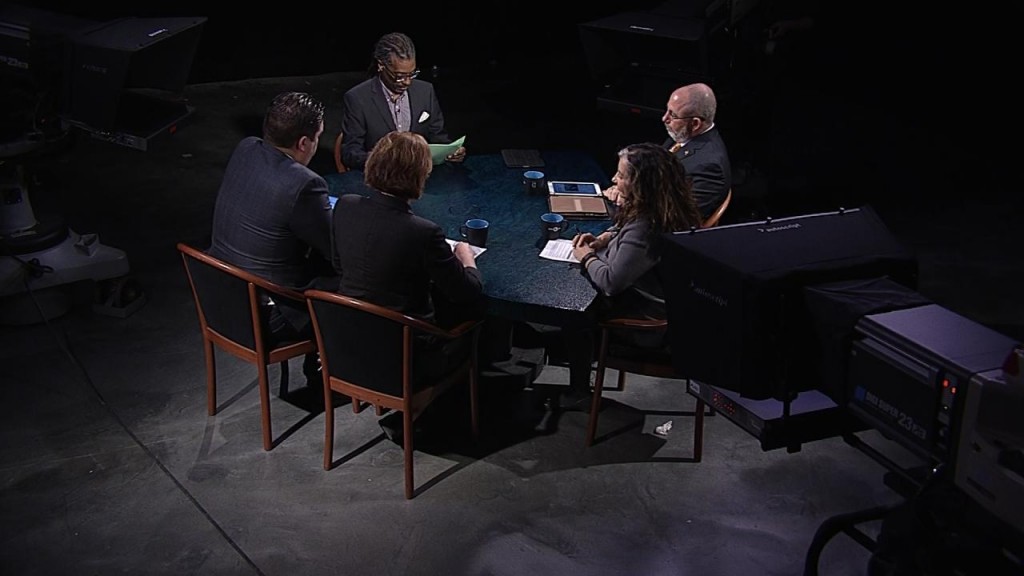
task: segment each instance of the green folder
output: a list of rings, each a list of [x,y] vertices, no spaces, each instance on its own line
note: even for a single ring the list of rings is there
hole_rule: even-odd
[[[432,160],[434,165],[442,164],[449,155],[453,154],[457,149],[463,145],[466,136],[463,136],[449,144],[429,144],[431,150]]]

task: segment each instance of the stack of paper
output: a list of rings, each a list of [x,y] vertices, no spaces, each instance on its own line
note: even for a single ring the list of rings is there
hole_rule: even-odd
[[[456,151],[464,144],[465,136],[463,136],[449,144],[429,144],[431,152],[433,164],[438,165],[444,163],[447,157],[454,153]]]

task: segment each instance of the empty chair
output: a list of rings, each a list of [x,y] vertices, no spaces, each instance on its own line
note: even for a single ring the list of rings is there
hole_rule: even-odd
[[[416,418],[447,389],[459,382],[468,381],[469,387],[471,432],[475,441],[478,433],[477,376],[476,360],[480,321],[467,321],[447,330],[430,323],[375,304],[335,293],[309,289],[305,294],[311,315],[321,360],[324,383],[325,419],[324,470],[330,470],[333,464],[334,418],[332,391],[349,396],[354,404],[365,402],[402,413],[405,484],[405,497],[410,500],[414,495],[413,456],[413,424]],[[416,363],[416,352],[420,351],[421,336],[443,341],[465,339],[463,353],[445,369],[436,374],[425,374],[422,365]]]
[[[215,346],[228,353],[257,367],[260,400],[263,443],[264,451],[273,449],[268,380],[268,365],[278,363],[282,365],[282,394],[286,386],[287,360],[316,351],[316,344],[311,338],[295,342],[275,342],[267,326],[268,308],[261,304],[267,296],[276,300],[289,299],[304,304],[304,297],[301,293],[285,288],[233,266],[184,243],[178,243],[198,314],[206,363],[208,415],[217,414],[216,385]]]

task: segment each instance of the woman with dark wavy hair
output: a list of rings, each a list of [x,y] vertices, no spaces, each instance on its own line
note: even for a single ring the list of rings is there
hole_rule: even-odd
[[[592,308],[595,317],[606,315],[663,318],[665,314],[663,289],[654,270],[660,259],[659,240],[662,233],[681,231],[700,226],[701,219],[685,169],[668,150],[654,144],[642,143],[628,146],[619,151],[617,170],[613,180],[619,193],[616,203],[619,207],[612,228],[596,237],[588,232],[573,238],[573,254],[580,261],[582,271],[598,291],[600,295]],[[564,408],[589,400],[590,387],[590,368],[593,357],[593,331],[565,335],[570,368],[570,397],[563,404]]]

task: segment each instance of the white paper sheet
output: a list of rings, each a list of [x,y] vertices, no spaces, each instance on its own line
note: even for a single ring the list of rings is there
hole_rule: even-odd
[[[471,248],[473,252],[474,258],[478,257],[481,254],[486,251],[486,248],[477,246],[470,244],[470,248]],[[454,252],[455,245],[460,241],[446,238],[446,242],[450,245]]]
[[[572,249],[572,241],[567,239],[556,239],[549,240],[542,250],[540,254],[542,258],[573,263],[578,263],[578,260],[573,256]]]

